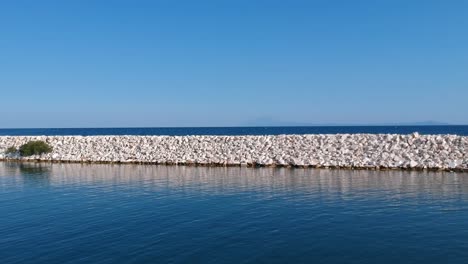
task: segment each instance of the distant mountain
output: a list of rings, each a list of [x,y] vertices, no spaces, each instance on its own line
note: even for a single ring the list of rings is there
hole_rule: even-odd
[[[404,126],[440,126],[450,125],[452,124],[448,123],[433,121],[422,121],[420,122],[411,122],[399,123],[393,124],[391,125]]]
[[[314,123],[302,122],[280,121],[276,120],[272,118],[260,118],[242,123],[240,126],[252,127],[259,126],[441,126],[452,125],[449,123],[434,121],[428,121],[408,122],[386,123],[363,123],[359,124],[347,123]]]

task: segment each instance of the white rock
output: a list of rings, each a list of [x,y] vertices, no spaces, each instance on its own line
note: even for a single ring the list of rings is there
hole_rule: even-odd
[[[409,166],[412,168],[414,168],[418,166],[418,162],[417,162],[413,160],[412,159],[409,163]]]
[[[185,136],[181,137],[163,136],[50,136],[29,137],[19,136],[8,137],[0,136],[0,149],[1,157],[17,159],[30,159],[2,153],[10,146],[19,146],[31,140],[47,140],[54,148],[53,154],[30,158],[34,159],[53,160],[125,162],[147,162],[162,163],[171,162],[180,164],[191,163],[236,165],[257,162],[264,165],[286,165],[291,164],[303,166],[318,166],[373,167],[382,166],[391,168],[402,167],[459,168],[468,170],[468,162],[466,154],[468,147],[468,137],[464,136],[443,135],[429,136],[414,133],[410,135],[374,135],[364,134],[342,135],[291,135],[269,136]]]
[[[456,168],[458,166],[458,162],[456,160],[452,160],[448,162],[448,167],[454,169],[452,168]]]

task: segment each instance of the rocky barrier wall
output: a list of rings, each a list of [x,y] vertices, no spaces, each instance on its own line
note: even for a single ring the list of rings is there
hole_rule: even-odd
[[[0,136],[0,160],[102,163],[132,163],[219,166],[280,166],[330,168],[389,169],[422,169],[468,171],[468,137],[451,135],[420,135],[415,133],[409,135],[387,134],[348,134],[326,135],[286,135],[264,136]],[[53,148],[53,152],[39,156],[21,157],[16,153],[4,154],[8,147],[18,147],[31,140],[42,140],[48,142]]]

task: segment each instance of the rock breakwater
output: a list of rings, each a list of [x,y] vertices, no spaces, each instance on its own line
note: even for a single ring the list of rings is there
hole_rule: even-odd
[[[243,136],[0,136],[0,160],[73,162],[140,163],[217,166],[279,166],[374,169],[424,169],[468,171],[468,137],[451,135],[420,135],[416,133],[408,135],[388,134],[357,134],[311,135]],[[5,154],[6,149],[13,146],[18,147],[31,140],[44,140],[54,148],[51,153],[27,157],[20,157],[16,154]]]

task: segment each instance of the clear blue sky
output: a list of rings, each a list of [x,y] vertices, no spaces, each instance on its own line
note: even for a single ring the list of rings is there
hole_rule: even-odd
[[[259,118],[283,122],[319,124],[325,123],[368,124],[433,120],[457,124],[468,124],[468,1],[393,0],[371,1],[312,1],[239,0],[225,1],[155,1],[85,1],[12,0],[0,2],[0,127],[105,127],[146,126],[232,126],[255,123]]]

